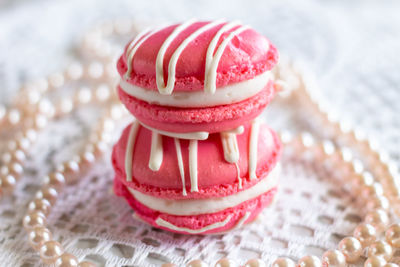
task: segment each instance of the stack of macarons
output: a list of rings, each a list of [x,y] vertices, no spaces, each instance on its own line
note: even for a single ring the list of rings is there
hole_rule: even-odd
[[[136,119],[123,132],[113,151],[112,160],[115,171],[114,190],[117,195],[124,197],[134,210],[137,217],[155,227],[175,232],[189,234],[213,234],[237,228],[251,221],[272,201],[277,189],[279,174],[279,159],[281,152],[281,144],[275,132],[257,118],[275,94],[275,89],[271,70],[278,60],[278,51],[267,39],[252,29],[237,22],[213,21],[191,21],[143,32],[127,45],[117,64],[121,79],[117,90],[121,101]]]

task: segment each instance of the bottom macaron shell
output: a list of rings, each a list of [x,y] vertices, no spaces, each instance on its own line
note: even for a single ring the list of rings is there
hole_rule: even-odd
[[[278,135],[264,124],[262,122],[259,129],[257,155],[256,174],[259,179],[249,179],[249,153],[251,125],[244,125],[244,132],[237,137],[240,158],[238,164],[242,186],[240,188],[236,166],[228,162],[224,159],[222,144],[219,134],[211,134],[207,140],[198,141],[198,191],[190,191],[191,186],[189,165],[188,140],[180,140],[184,165],[185,180],[187,195],[183,195],[181,178],[178,166],[177,155],[173,138],[163,136],[163,163],[157,172],[153,171],[148,167],[151,148],[152,133],[144,127],[139,128],[132,159],[132,181],[127,181],[125,163],[128,139],[131,126],[126,127],[121,136],[119,141],[115,144],[112,155],[112,162],[115,173],[115,178],[121,181],[126,187],[137,190],[143,193],[164,199],[197,199],[219,197],[235,194],[256,184],[261,179],[269,175],[280,158],[282,147]]]
[[[200,108],[179,108],[163,106],[148,103],[127,94],[118,86],[118,93],[121,101],[134,116],[140,121],[146,125],[156,129],[169,132],[183,133],[203,131],[213,133],[229,130],[237,127],[257,117],[263,110],[274,96],[274,85],[271,80],[260,93],[240,102],[228,105]]]
[[[123,184],[118,179],[114,179],[114,191],[116,195],[123,197],[135,211],[137,216],[142,220],[151,225],[158,228],[177,233],[186,234],[213,234],[220,233],[239,228],[244,224],[248,223],[254,220],[259,213],[267,206],[271,203],[277,191],[276,187],[257,197],[246,201],[234,207],[226,209],[222,211],[214,213],[189,216],[179,216],[162,213],[151,209],[141,203],[134,198]],[[167,227],[157,223],[158,220],[162,220],[173,227]]]

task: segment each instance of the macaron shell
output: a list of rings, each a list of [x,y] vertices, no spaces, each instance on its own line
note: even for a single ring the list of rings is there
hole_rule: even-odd
[[[226,209],[220,212],[190,216],[176,216],[159,212],[151,209],[137,201],[129,192],[123,184],[118,179],[114,179],[114,190],[116,194],[123,197],[135,211],[137,216],[144,221],[157,228],[159,228],[177,233],[188,234],[188,232],[175,230],[163,227],[156,223],[157,218],[160,218],[178,227],[196,230],[212,224],[224,221],[227,217],[231,216],[228,222],[223,226],[202,232],[201,234],[213,234],[228,231],[236,227],[246,213],[250,213],[249,217],[245,220],[244,224],[250,222],[267,206],[271,203],[277,191],[277,188],[272,189],[265,193],[257,197],[244,202],[234,207]]]
[[[138,120],[151,127],[163,131],[183,133],[201,131],[213,133],[229,130],[237,127],[253,119],[258,116],[273,98],[275,91],[273,82],[271,80],[260,93],[240,102],[227,105],[222,105],[213,107],[199,108],[181,108],[161,106],[148,103],[133,97],[127,94],[119,87],[118,92],[121,101],[127,108]]]
[[[236,165],[227,162],[224,158],[220,134],[211,134],[208,139],[203,141],[198,141],[198,182],[199,192],[190,192],[190,183],[188,151],[188,140],[180,140],[182,155],[184,166],[187,196],[183,196],[182,192],[183,188],[178,165],[174,139],[166,136],[162,136],[163,148],[163,161],[158,171],[152,171],[148,166],[151,143],[151,132],[144,127],[140,127],[138,133],[132,159],[132,182],[127,182],[125,171],[125,158],[130,125],[125,129],[118,143],[114,146],[112,160],[116,175],[116,179],[120,180],[124,185],[144,193],[163,198],[177,199],[188,198],[200,198],[219,197],[232,194],[256,184],[260,178],[266,177],[276,164],[281,152],[281,144],[275,132],[270,129],[265,125],[261,123],[258,142],[257,168],[256,172],[258,179],[248,180],[248,164],[250,124],[246,124],[242,135],[237,135],[237,139],[240,157],[238,163],[243,186],[239,189]]]
[[[252,29],[247,29],[234,37],[227,45],[218,64],[216,87],[222,87],[234,83],[250,79],[272,68],[278,62],[278,53],[276,48],[263,36]],[[208,47],[212,39],[218,31],[224,24],[220,24],[201,34],[186,47],[181,54],[177,62],[176,69],[176,81],[174,91],[190,91],[203,90],[204,86],[205,66],[205,60]],[[157,90],[155,69],[157,54],[161,46],[165,40],[178,25],[172,25],[161,30],[151,36],[138,48],[132,62],[132,72],[128,82],[135,85],[152,90]],[[185,38],[208,22],[197,22],[190,26],[176,37],[172,42],[166,51],[163,64],[164,74],[164,81],[168,80],[168,65],[172,55]],[[124,53],[119,59],[117,63],[118,71],[122,77],[127,71],[126,46]],[[236,27],[223,33],[218,43],[217,48],[228,35],[239,27]]]

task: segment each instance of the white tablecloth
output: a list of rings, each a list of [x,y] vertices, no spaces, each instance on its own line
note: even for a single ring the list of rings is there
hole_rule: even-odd
[[[371,135],[400,163],[399,143],[400,109],[400,55],[400,3],[396,1],[229,1],[136,1],[128,0],[108,1],[104,0],[36,1],[0,1],[0,101],[7,102],[21,83],[35,77],[40,77],[65,66],[76,57],[75,48],[82,34],[97,22],[112,18],[124,17],[141,21],[180,21],[190,17],[239,19],[251,25],[270,38],[280,51],[293,59],[304,61],[317,76],[319,85],[331,108],[337,110],[339,114]],[[321,255],[324,250],[335,247],[342,236],[350,233],[364,211],[354,203],[354,199],[331,181],[332,174],[288,160],[283,162],[282,186],[276,203],[262,214],[257,222],[233,233],[206,237],[177,235],[157,230],[132,219],[132,212],[125,202],[109,193],[113,176],[108,157],[103,164],[98,164],[83,182],[68,188],[49,219],[51,228],[69,252],[98,262],[100,266],[156,266],[169,260],[180,265],[194,258],[201,258],[212,264],[220,257],[228,256],[243,264],[246,258],[260,257],[269,262],[280,256],[288,256],[296,259],[305,254]],[[0,266],[41,266],[36,253],[28,246],[25,233],[21,227],[21,219],[27,203],[38,186],[43,176],[53,165],[73,152],[77,143],[87,132],[90,115],[80,111],[64,121],[54,123],[42,134],[30,155],[26,174],[13,197],[2,200],[0,204]],[[265,117],[271,125],[279,129],[291,127],[297,117],[285,106],[274,105],[267,110]]]

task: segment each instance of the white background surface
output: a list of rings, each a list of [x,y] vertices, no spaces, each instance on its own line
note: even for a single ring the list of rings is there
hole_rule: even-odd
[[[35,77],[40,77],[62,68],[76,57],[76,46],[83,33],[98,22],[111,18],[123,17],[143,21],[179,21],[193,17],[202,19],[217,18],[239,19],[251,25],[269,38],[281,52],[293,59],[304,61],[316,74],[322,91],[332,109],[370,134],[400,163],[399,143],[400,109],[400,55],[400,3],[395,1],[301,1],[242,1],[70,1],[0,1],[0,102],[7,102],[21,83]],[[104,266],[151,266],[170,260],[180,265],[194,258],[202,258],[211,263],[226,255],[244,264],[246,258],[261,257],[269,263],[278,256],[289,256],[294,259],[310,253],[320,256],[325,249],[335,247],[341,236],[351,233],[359,216],[363,214],[352,198],[331,182],[332,174],[284,159],[281,191],[276,204],[261,215],[259,221],[233,233],[208,237],[183,236],[155,230],[130,218],[132,213],[126,203],[108,193],[113,175],[107,158],[104,165],[97,165],[85,181],[67,190],[50,219],[51,228],[67,249],[82,258],[94,259]],[[52,124],[41,137],[29,159],[29,167],[24,180],[13,197],[0,202],[0,266],[40,266],[37,255],[27,245],[26,236],[20,224],[27,202],[32,196],[42,177],[54,164],[74,151],[77,141],[86,133],[89,114],[81,112],[73,115],[70,119]],[[266,113],[269,123],[277,128],[293,127],[297,118],[289,111],[299,107],[273,105]]]

